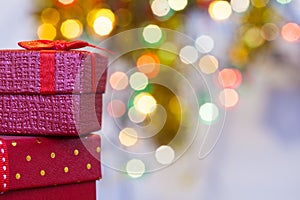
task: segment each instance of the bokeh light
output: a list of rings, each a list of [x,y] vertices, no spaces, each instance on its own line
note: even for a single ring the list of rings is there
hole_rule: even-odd
[[[157,54],[159,58],[162,63],[167,65],[170,64],[174,61],[178,54],[178,49],[176,45],[174,43],[170,42],[166,42],[162,44],[157,52]]]
[[[251,0],[251,4],[255,7],[260,8],[265,7],[269,2],[269,0]]]
[[[110,77],[109,80],[110,85],[113,89],[118,90],[124,90],[128,85],[128,77],[125,73],[120,71],[115,71],[117,72],[113,72]]]
[[[129,176],[133,178],[138,178],[142,176],[145,172],[145,165],[142,160],[136,159],[131,159],[131,160],[127,162],[126,167],[126,171]]]
[[[184,47],[180,50],[179,55],[180,59],[183,63],[188,64],[192,64],[196,62],[198,58],[198,54],[197,49],[192,46],[188,46],[190,45]]]
[[[96,9],[89,12],[87,16],[87,21],[90,26],[92,26],[96,34],[97,34],[100,36],[106,36],[110,34],[113,30],[115,25],[116,19],[116,18],[114,14],[111,10],[106,8],[101,8],[103,9]]]
[[[176,11],[178,11],[182,10],[187,6],[188,2],[188,0],[168,0],[168,1],[170,8]]]
[[[132,13],[127,9],[121,8],[116,11],[117,21],[118,26],[123,27],[125,27],[129,25],[132,21]]]
[[[214,41],[210,36],[206,35],[202,35],[200,36],[196,39],[195,44],[196,47],[200,53],[208,53],[212,51],[214,47]]]
[[[128,147],[132,146],[136,144],[138,140],[138,135],[136,131],[132,128],[127,127],[123,129],[122,129],[119,134],[119,140],[121,144],[127,147]]]
[[[157,104],[155,98],[151,95],[148,93],[139,93],[134,99],[134,106],[136,110],[144,114],[149,114],[153,112],[156,108]]]
[[[238,13],[241,13],[247,11],[250,5],[250,0],[231,0],[230,2],[232,9],[233,10]]]
[[[136,110],[134,106],[132,106],[128,111],[128,116],[130,120],[134,123],[138,123],[136,124],[143,122],[146,118],[146,114],[144,114]]]
[[[162,35],[163,35],[162,31],[159,27],[159,26],[152,24],[148,25],[143,29],[143,39],[148,43],[153,44],[157,43],[162,39]]]
[[[43,23],[47,23],[55,25],[59,22],[60,18],[60,14],[56,9],[52,8],[47,8],[43,10],[41,14],[41,20]]]
[[[153,0],[151,4],[151,7],[153,14],[159,17],[162,17],[167,15],[170,11],[170,6],[167,0]]]
[[[220,85],[225,88],[236,88],[241,84],[242,80],[242,76],[239,70],[226,68],[226,69],[219,71],[218,76],[218,80]]]
[[[283,4],[288,4],[292,2],[292,0],[276,0],[278,3]]]
[[[264,42],[265,41],[263,37],[262,36],[260,28],[254,26],[254,27],[249,28],[245,33],[243,39],[247,46],[251,48],[256,48],[262,45]]]
[[[76,1],[74,0],[59,0],[57,1],[63,5],[70,5],[74,3]]]
[[[111,101],[108,104],[107,109],[108,113],[111,117],[116,118],[122,117],[125,113],[126,112],[126,108],[125,104],[121,100],[115,99]]]
[[[222,1],[213,1],[209,6],[209,10],[208,10],[210,15],[213,20],[217,20],[217,21],[221,20],[225,20],[229,18],[231,16],[232,12],[231,5],[226,1],[220,0]]]
[[[211,123],[215,121],[218,118],[219,114],[219,110],[217,106],[215,104],[211,103],[206,103],[202,105],[199,110],[199,115],[202,121],[204,121],[206,123]]]
[[[144,73],[140,72],[137,72],[133,73],[130,77],[129,83],[132,89],[137,90],[137,91],[145,89],[148,84],[148,78]]]
[[[175,152],[173,148],[169,146],[165,145],[164,145],[160,146],[160,147],[156,149],[155,153],[155,157],[158,163],[163,164],[161,165],[166,165],[170,164],[174,161],[175,157]]]
[[[81,36],[83,29],[83,27],[80,21],[75,19],[69,19],[65,21],[62,24],[60,29],[62,34],[65,38],[72,39],[76,38]]]
[[[95,20],[93,25],[94,29],[95,32],[100,36],[106,36],[110,34],[112,32],[113,28],[113,24],[111,20],[107,17],[102,16],[100,17],[99,17]]]
[[[276,39],[279,35],[279,29],[276,24],[272,23],[267,23],[263,25],[261,29],[261,33],[263,38],[268,41],[272,41]]]
[[[57,32],[56,34],[56,29],[52,24],[44,23],[39,26],[37,30],[37,34],[39,39],[47,40],[51,40],[55,39]]]
[[[206,55],[202,57],[199,62],[199,67],[202,72],[206,74],[211,74],[215,72],[218,68],[219,67],[219,63],[216,57],[215,57],[211,55]]]
[[[283,39],[289,42],[297,42],[299,40],[300,36],[300,28],[298,24],[294,23],[288,23],[284,25],[281,30],[281,34],[283,38]]]
[[[160,61],[157,55],[153,53],[147,53],[142,55],[137,59],[137,63],[136,64],[139,71],[147,75],[149,77],[147,78],[152,78],[156,76],[159,72],[160,68]]]
[[[219,95],[219,98],[220,104],[226,108],[231,108],[237,105],[237,104],[239,100],[239,96],[236,90],[228,88],[227,88],[223,90],[222,90]]]

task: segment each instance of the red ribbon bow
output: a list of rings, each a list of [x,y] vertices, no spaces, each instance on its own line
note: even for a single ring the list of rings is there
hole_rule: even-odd
[[[114,54],[114,52],[108,50],[103,48],[98,47],[87,42],[78,40],[69,42],[62,40],[51,41],[49,40],[34,40],[32,41],[26,41],[18,42],[18,45],[28,50],[64,50],[77,49],[85,47],[90,47],[94,48],[107,52],[111,54]]]

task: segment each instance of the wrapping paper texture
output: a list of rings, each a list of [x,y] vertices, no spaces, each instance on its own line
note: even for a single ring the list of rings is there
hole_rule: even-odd
[[[89,136],[82,138],[61,138],[12,136],[0,136],[0,148],[2,149],[0,155],[2,163],[0,162],[1,168],[6,170],[0,170],[0,186],[1,192],[4,192],[29,188],[34,188],[75,183],[87,181],[93,181],[101,178],[100,157],[100,139],[99,135],[91,134]],[[9,161],[4,164],[3,160]]]
[[[107,66],[108,61],[107,57],[102,56],[99,54],[76,50],[64,51],[43,51],[21,50],[0,50],[0,94],[39,94],[41,90],[41,67],[41,53],[51,52],[55,54],[54,58],[55,67],[54,80],[54,94],[61,94],[95,93],[95,85],[98,93],[104,93],[106,84]],[[45,90],[43,94],[53,94],[53,92]],[[94,68],[92,67],[94,63]]]
[[[1,195],[0,196],[0,200],[55,200],[96,200],[96,186],[95,181],[89,181],[91,182],[86,182],[73,184],[63,185],[58,186],[46,187],[35,189],[29,189],[13,191],[5,193]]]
[[[69,94],[71,95],[0,95],[0,134],[15,135],[21,134],[24,135],[39,135],[62,136],[74,136],[83,135],[95,131],[100,130],[101,126],[102,106],[102,94],[85,94],[75,95]]]

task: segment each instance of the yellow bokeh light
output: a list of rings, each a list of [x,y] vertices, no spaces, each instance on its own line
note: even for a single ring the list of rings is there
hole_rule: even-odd
[[[55,39],[56,35],[56,28],[51,24],[45,23],[43,24],[38,27],[37,34],[39,39],[47,40],[51,40]]]
[[[244,37],[243,39],[247,46],[251,48],[255,48],[261,46],[264,42],[265,41],[263,37],[262,36],[260,28],[256,27],[251,27],[245,32]]]
[[[154,97],[151,95],[147,93],[142,93],[138,95],[134,98],[134,106],[136,110],[144,114],[149,114],[153,112],[156,109],[157,103]]]
[[[158,43],[162,38],[162,31],[159,26],[152,24],[148,25],[143,29],[143,37],[146,42],[151,44]]]
[[[151,4],[151,7],[153,14],[159,17],[161,17],[165,16],[169,13],[170,9],[170,6],[167,0],[153,0]]]
[[[47,8],[43,10],[41,14],[41,21],[44,23],[49,23],[55,25],[59,22],[60,18],[60,14],[56,9],[52,8]]]
[[[206,74],[211,74],[213,73],[218,69],[219,65],[217,58],[213,57],[215,56],[210,55],[206,55],[202,57],[199,62],[199,67],[202,72]]]
[[[64,5],[69,5],[75,2],[75,0],[58,0],[58,2]]]
[[[268,4],[269,0],[251,0],[251,4],[255,7],[260,8],[264,7]]]
[[[93,26],[94,30],[98,35],[102,36],[106,36],[110,34],[112,32],[113,28],[113,23],[108,17],[100,16],[102,17],[98,17],[94,22]]]
[[[138,136],[136,131],[132,128],[127,128],[129,127],[122,129],[119,134],[119,140],[121,144],[127,147],[129,147],[135,145],[138,140]]]
[[[73,39],[81,36],[83,29],[83,27],[80,21],[75,19],[69,19],[65,21],[64,21],[61,26],[61,32],[64,37],[69,39]]]
[[[132,13],[127,9],[121,8],[116,11],[117,19],[118,23],[117,21],[118,26],[124,27],[130,24],[132,20]]]
[[[178,11],[182,10],[187,6],[188,2],[188,0],[168,0],[168,1],[170,8],[176,11]]]
[[[210,15],[212,19],[217,20],[223,20],[227,19],[231,16],[232,12],[231,5],[226,1],[220,0],[222,1],[213,1],[209,6],[209,10],[208,10]]]
[[[142,176],[145,172],[145,165],[141,160],[137,159],[133,159],[129,161],[128,161],[126,165],[126,171],[129,176],[133,178],[138,178]]]

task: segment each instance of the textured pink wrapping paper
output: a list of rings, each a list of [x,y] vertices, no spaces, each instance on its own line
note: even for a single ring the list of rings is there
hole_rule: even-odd
[[[89,93],[93,92],[92,84],[96,84],[98,93],[103,93],[105,89],[107,65],[108,58],[95,53],[91,53],[87,51],[72,50],[68,51],[43,51],[21,50],[0,50],[0,93],[12,94],[36,94],[40,93],[41,85],[41,63],[41,53],[50,52],[55,52],[55,63],[54,86],[55,94]],[[92,66],[94,61],[92,59],[93,55],[95,60],[94,65],[94,71]]]
[[[101,129],[102,98],[102,94],[85,94],[75,95],[69,94],[71,95],[0,95],[0,133],[3,134],[13,135],[17,134],[36,135],[71,136],[83,135]]]
[[[86,51],[72,50],[68,51],[54,50],[41,51],[31,50],[0,50],[0,134],[46,135],[55,136],[76,136],[99,130],[101,126],[102,100],[102,95],[105,91],[108,58],[104,56]]]

